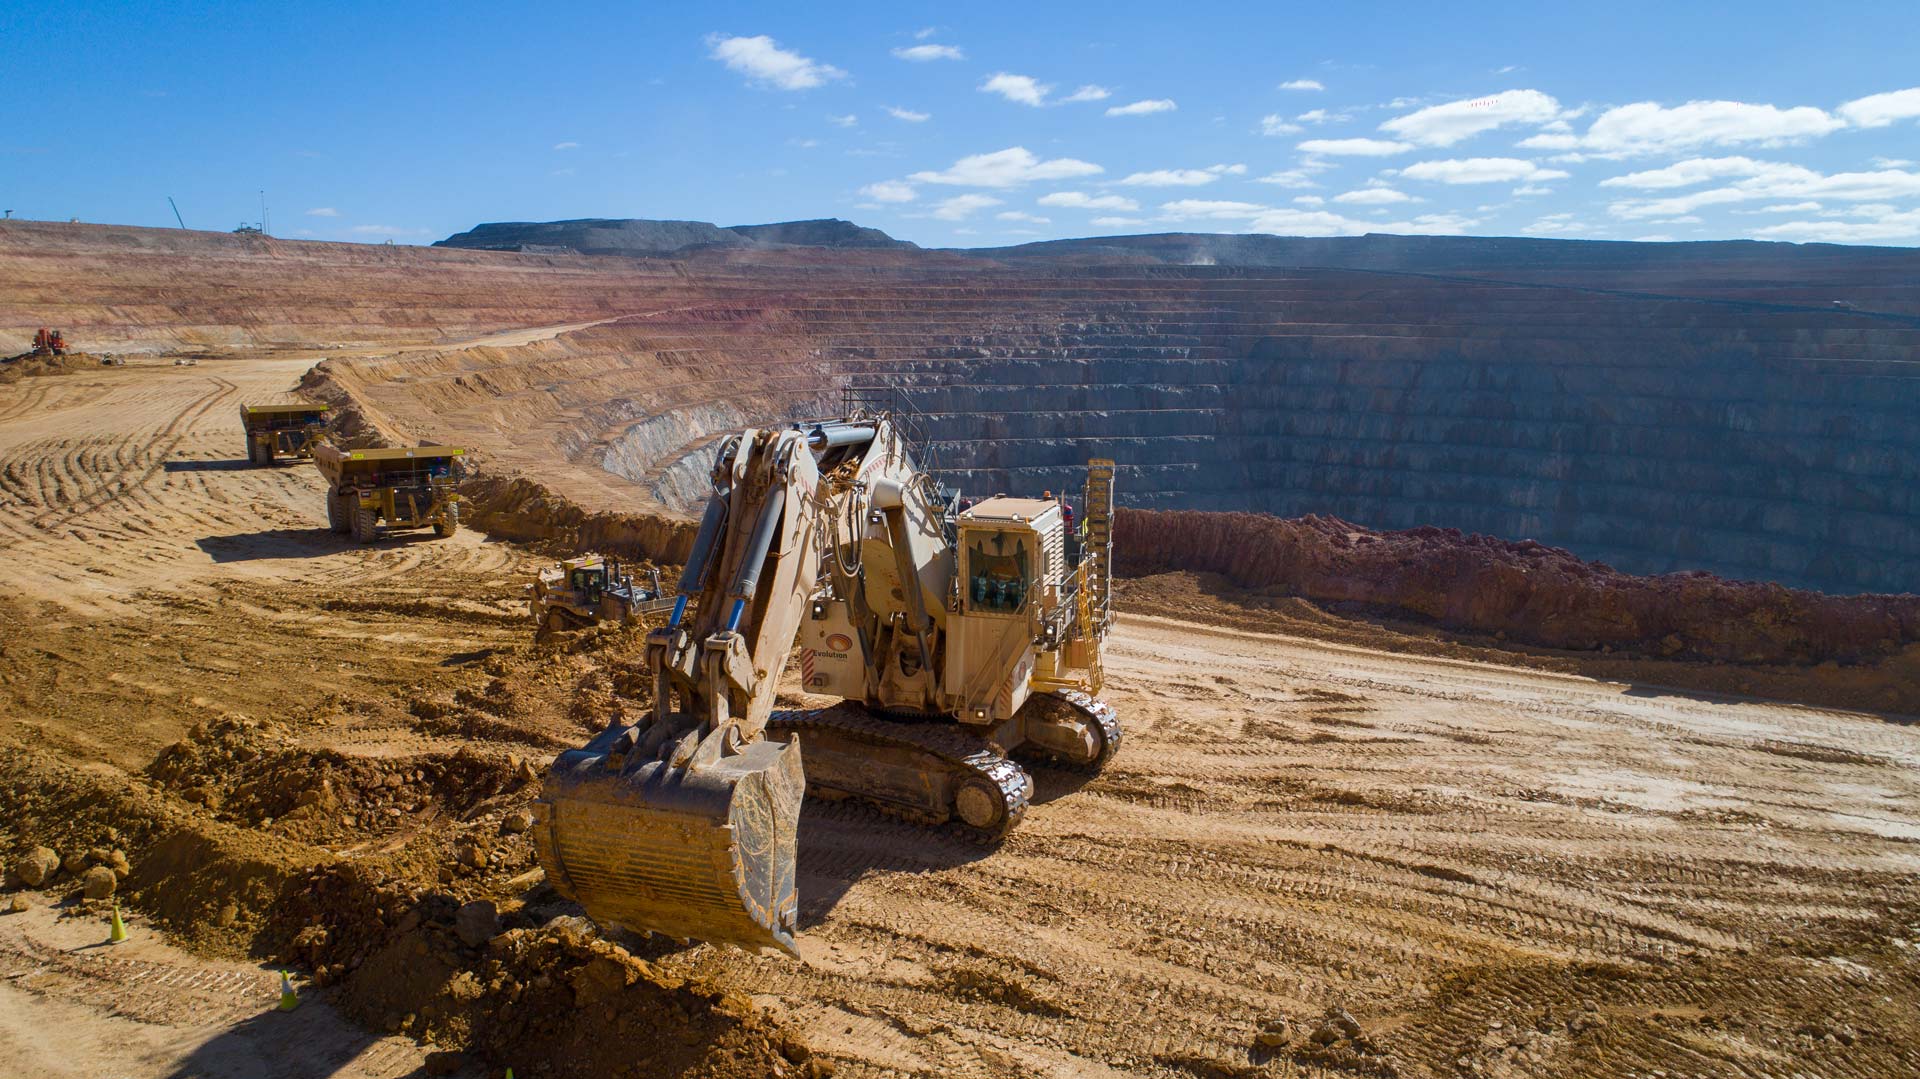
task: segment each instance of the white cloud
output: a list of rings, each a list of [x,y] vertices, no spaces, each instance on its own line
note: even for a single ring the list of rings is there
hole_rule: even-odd
[[[305,215],[310,216],[330,218],[337,218],[341,216],[340,212],[336,208],[330,207],[317,207],[305,211]]]
[[[1296,145],[1298,149],[1307,153],[1341,156],[1385,156],[1405,152],[1415,147],[1408,143],[1367,138],[1349,138],[1345,139],[1322,139],[1306,140]]]
[[[886,203],[903,203],[913,201],[917,196],[917,191],[912,185],[901,181],[888,180],[872,183],[860,189],[860,194],[877,202]]]
[[[1161,208],[1171,220],[1200,218],[1207,221],[1237,223],[1242,231],[1309,236],[1354,235],[1374,231],[1414,234],[1438,234],[1459,233],[1478,224],[1478,220],[1451,213],[1427,214],[1403,221],[1386,222],[1357,220],[1326,210],[1271,207],[1248,202],[1186,199],[1164,203]]]
[[[1776,204],[1749,210],[1732,210],[1734,214],[1753,215],[1781,213],[1791,213],[1816,212],[1821,210],[1823,204],[1816,201],[1806,201],[1795,203]]]
[[[1572,213],[1559,213],[1541,217],[1529,225],[1522,228],[1521,232],[1528,234],[1548,234],[1589,232],[1593,231],[1593,226],[1577,221]]]
[[[1133,199],[1116,195],[1091,196],[1084,192],[1074,191],[1048,193],[1037,200],[1039,205],[1094,210],[1110,210],[1131,212],[1139,210],[1139,204]]]
[[[1244,164],[1219,164],[1203,169],[1164,169],[1134,173],[1117,182],[1129,186],[1199,186],[1211,183],[1225,175],[1243,175],[1247,170]]]
[[[1431,146],[1449,146],[1483,132],[1514,123],[1545,124],[1560,116],[1560,104],[1552,97],[1535,89],[1506,91],[1489,97],[1458,100],[1428,107],[1381,123],[1380,129],[1408,141]]]
[[[1920,238],[1920,209],[1886,214],[1874,222],[1796,221],[1755,230],[1755,235],[1770,238],[1814,242],[1853,243],[1872,243]]]
[[[1731,176],[1754,176],[1785,168],[1794,167],[1735,156],[1712,158],[1695,158],[1681,161],[1659,169],[1636,172],[1601,180],[1600,187],[1624,187],[1644,189],[1662,189],[1682,187]]]
[[[1268,206],[1241,201],[1221,200],[1181,199],[1163,203],[1160,208],[1168,214],[1178,217],[1232,218],[1254,216],[1271,210]]]
[[[1317,186],[1311,178],[1310,169],[1293,169],[1274,172],[1259,178],[1257,182],[1290,188],[1305,188]]]
[[[1278,88],[1284,90],[1309,91],[1325,91],[1324,85],[1316,79],[1294,79],[1279,84]]]
[[[1328,122],[1343,121],[1351,118],[1347,113],[1332,114],[1323,108],[1317,108],[1300,114],[1294,118],[1299,122],[1313,124],[1320,124]]]
[[[791,91],[810,89],[846,77],[846,72],[836,67],[809,59],[795,52],[780,48],[771,37],[764,35],[747,37],[711,34],[706,38],[710,58],[720,61],[730,69],[745,75],[752,81]]]
[[[1113,228],[1135,227],[1149,224],[1144,219],[1116,216],[1104,216],[1091,219],[1091,224],[1098,227]]]
[[[1624,219],[1649,219],[1689,213],[1707,206],[1759,199],[1828,200],[1867,202],[1920,197],[1920,172],[1889,170],[1825,175],[1797,165],[1771,164],[1764,172],[1736,181],[1728,186],[1663,199],[1622,201],[1609,204],[1609,212]]]
[[[1387,205],[1405,202],[1422,201],[1410,195],[1388,187],[1369,187],[1343,193],[1333,197],[1332,201],[1336,203],[1359,205]]]
[[[1709,145],[1729,146],[1747,144],[1773,148],[1832,133],[1847,123],[1817,108],[1804,106],[1781,109],[1772,105],[1722,101],[1695,101],[1669,109],[1651,101],[1610,108],[1594,120],[1584,135],[1540,134],[1520,141],[1521,148],[1551,150],[1586,150],[1599,154],[1630,155],[1681,151]]]
[[[1678,217],[1654,220],[1650,223],[1657,225],[1692,224],[1698,224],[1702,222],[1701,218],[1695,215],[1683,215]]]
[[[1528,184],[1512,189],[1511,195],[1519,197],[1543,196],[1551,193],[1553,189],[1545,186]]]
[[[885,106],[884,111],[894,118],[908,123],[919,123],[927,121],[932,117],[930,113],[891,106]]]
[[[1871,95],[1843,103],[1835,111],[1856,127],[1873,128],[1888,126],[1899,120],[1920,117],[1920,87]]]
[[[1296,196],[1291,201],[1297,204],[1312,207],[1319,207],[1325,204],[1326,199],[1319,196],[1307,195],[1309,196]]]
[[[1893,158],[1882,156],[1876,156],[1870,159],[1870,163],[1878,168],[1887,169],[1900,169],[1911,168],[1920,163],[1913,160]]]
[[[917,29],[912,36],[917,40],[924,40],[932,36],[939,31],[938,27],[931,26]]]
[[[934,204],[933,217],[943,220],[954,221],[963,220],[979,210],[1003,204],[1003,200],[983,194],[971,193],[951,197]]]
[[[942,44],[923,44],[909,47],[897,47],[891,50],[891,54],[898,59],[916,62],[925,62],[939,60],[964,60],[964,53],[959,47]]]
[[[993,74],[978,87],[982,92],[995,93],[1013,102],[1034,107],[1042,106],[1052,89],[1051,84],[1043,84],[1029,76],[1001,72]]]
[[[1104,87],[1092,84],[1079,86],[1072,94],[1060,100],[1064,103],[1078,103],[1105,100],[1111,96],[1111,91]]]
[[[850,128],[857,125],[857,117],[854,113],[844,115],[829,115],[827,118],[830,123],[845,128]]]
[[[1050,218],[1031,214],[1021,211],[1007,211],[996,214],[996,218],[1003,221],[1022,222],[1036,224],[1047,224],[1051,222]]]
[[[1177,105],[1172,99],[1151,99],[1133,102],[1127,105],[1108,108],[1105,113],[1109,117],[1145,115],[1177,110]]]
[[[1034,181],[1066,179],[1097,174],[1105,170],[1096,164],[1069,158],[1041,159],[1023,147],[1016,146],[1000,151],[963,157],[947,170],[914,173],[909,179],[921,182],[965,186],[1010,187]]]
[[[1288,121],[1278,114],[1270,114],[1262,118],[1261,125],[1261,133],[1266,136],[1275,136],[1298,133],[1304,129],[1300,126]]]
[[[578,149],[580,144],[574,141],[562,141],[554,145],[552,149],[556,151],[564,151]]]
[[[1433,181],[1449,184],[1464,184],[1506,182],[1535,182],[1565,178],[1571,175],[1565,171],[1543,168],[1529,161],[1511,158],[1472,158],[1420,162],[1401,169],[1401,175],[1410,179]]]
[[[1416,215],[1411,221],[1377,225],[1371,227],[1404,233],[1438,235],[1459,234],[1480,224],[1480,220],[1453,213]]]

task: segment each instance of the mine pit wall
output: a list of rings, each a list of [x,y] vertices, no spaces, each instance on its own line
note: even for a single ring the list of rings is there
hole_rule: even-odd
[[[1379,341],[1267,337],[1244,359],[1009,362],[975,365],[966,377],[900,372],[949,481],[972,493],[1078,489],[1089,455],[1119,460],[1121,502],[1139,508],[1249,510],[1288,517],[1321,512],[1392,530],[1434,524],[1502,536],[1539,539],[1640,574],[1695,569],[1834,592],[1901,592],[1920,584],[1920,363],[1768,359],[1737,349],[1686,360],[1663,354],[1556,358],[1524,343],[1448,355],[1378,359]]]
[[[693,514],[704,496],[715,438],[729,430],[837,413],[844,384],[897,386],[944,479],[971,495],[1080,489],[1088,456],[1119,461],[1118,497],[1126,507],[1334,515],[1382,530],[1434,526],[1548,543],[1638,574],[1696,569],[1836,593],[1913,591],[1920,578],[1920,321],[1898,316],[1338,271],[1096,267],[1024,276],[997,270],[687,279],[689,294],[610,324],[518,348],[327,363],[344,389],[394,430],[478,446],[515,434],[479,457],[497,478],[528,475],[591,514]],[[563,460],[582,467],[564,475],[541,464]]]

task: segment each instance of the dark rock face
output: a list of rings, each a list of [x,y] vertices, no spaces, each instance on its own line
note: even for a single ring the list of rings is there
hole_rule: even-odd
[[[915,245],[892,239],[883,232],[837,219],[826,219],[724,227],[705,222],[637,219],[581,219],[540,223],[516,222],[484,224],[433,244],[440,247],[536,252],[568,251],[594,255],[656,256],[697,248],[801,246],[812,247],[909,248]]]
[[[682,405],[609,438],[603,464],[681,509],[693,509],[711,453],[706,434],[834,410],[818,391],[840,380],[895,388],[946,481],[973,495],[1076,489],[1089,455],[1116,459],[1122,504],[1151,509],[1247,510],[1287,517],[1325,513],[1386,530],[1433,525],[1549,543],[1639,574],[1694,570],[1842,593],[1920,591],[1920,319],[1788,305],[1689,300],[1401,274],[1167,268],[977,281],[977,292],[903,281],[872,292],[821,286],[796,305],[721,327],[709,320],[635,328],[633,347],[701,357],[780,381],[767,405],[741,413],[741,383],[725,382],[731,397]],[[807,355],[807,370],[767,366],[769,346]]]

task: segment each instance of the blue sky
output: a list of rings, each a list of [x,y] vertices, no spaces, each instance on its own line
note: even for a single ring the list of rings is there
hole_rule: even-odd
[[[342,4],[283,10],[266,5],[11,3],[0,9],[8,76],[0,85],[0,205],[21,217],[171,226],[170,194],[192,227],[226,229],[257,218],[264,189],[278,236],[425,243],[484,221],[603,217],[688,218],[730,224],[844,216],[929,246],[985,246],[1056,237],[1178,230],[1328,235],[1381,231],[1678,240],[1742,237],[1920,245],[1920,6],[1855,2],[1831,15],[1808,3],[1550,5],[1532,4],[790,4],[581,6]]]

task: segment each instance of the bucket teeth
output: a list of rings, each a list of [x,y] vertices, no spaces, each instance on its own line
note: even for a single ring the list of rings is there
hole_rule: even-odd
[[[703,766],[677,768],[655,756],[626,755],[620,731],[606,733],[587,748],[562,754],[550,771],[535,810],[534,843],[551,884],[578,903],[603,927],[794,952],[792,933],[797,914],[794,874],[798,814],[805,788],[799,746],[761,740]]]

